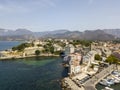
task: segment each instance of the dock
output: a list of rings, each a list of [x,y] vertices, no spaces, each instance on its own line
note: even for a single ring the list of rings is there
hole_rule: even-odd
[[[99,80],[101,80],[107,76],[113,71],[116,70],[116,65],[113,64],[103,70],[99,73],[94,76],[83,84],[83,85],[85,89],[85,90],[96,90],[95,85],[101,81]],[[91,88],[92,88],[93,89],[91,89]]]
[[[64,82],[68,84],[66,85],[68,85],[70,89],[68,90],[98,90],[95,88],[96,84],[98,84],[100,81],[101,80],[110,74],[111,74],[112,71],[116,70],[116,66],[117,65],[113,64],[104,69],[102,71],[95,75],[91,78],[81,85],[81,87],[80,87],[75,83],[74,82],[71,78],[68,77],[64,79],[65,81]],[[63,88],[63,90],[64,90],[64,89]]]

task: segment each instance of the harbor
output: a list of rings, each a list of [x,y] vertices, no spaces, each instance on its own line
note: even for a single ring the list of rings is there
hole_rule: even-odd
[[[63,60],[64,60],[64,64],[63,65],[64,67],[68,67],[69,71],[68,74],[69,76],[63,79],[62,82],[62,89],[65,90],[115,90],[109,86],[111,86],[120,83],[120,75],[119,71],[120,69],[118,64],[113,63],[109,63],[105,61],[109,59],[114,61],[114,59],[116,63],[117,61],[117,60],[114,56],[110,55],[113,53],[105,44],[103,48],[103,46],[93,46],[94,48],[91,47],[91,50],[87,51],[87,53],[83,55],[81,53],[83,52],[76,52],[76,51],[74,47],[74,46],[70,45],[66,46],[65,53],[66,55]],[[96,86],[98,84],[103,85],[104,87],[100,89],[97,89]],[[98,57],[99,55],[99,59],[97,57],[96,59],[96,55]],[[100,58],[101,61],[99,61]],[[101,48],[103,49],[100,49]]]
[[[81,73],[73,77],[69,78],[65,78],[64,81],[61,82],[64,82],[64,85],[67,85],[68,88],[70,88],[70,90],[97,90],[96,88],[96,84],[99,84],[97,83],[104,85],[106,87],[110,87],[112,85],[116,84],[120,84],[120,80],[119,76],[120,78],[120,72],[119,74],[117,70],[116,72],[116,66],[114,65],[112,65],[110,66],[99,73],[93,76],[83,73]],[[103,90],[113,90],[111,89],[107,89],[109,88],[105,89]],[[65,87],[66,87],[66,86],[62,86]],[[75,89],[76,88],[78,89]]]
[[[117,66],[118,69],[113,71],[107,76],[99,82],[96,86],[97,89],[105,90],[118,90],[118,88],[120,84],[120,66]],[[105,87],[109,87],[109,89],[108,88],[106,89],[102,89]]]

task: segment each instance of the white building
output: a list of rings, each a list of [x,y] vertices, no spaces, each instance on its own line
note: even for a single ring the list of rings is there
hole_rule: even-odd
[[[52,45],[54,46],[54,51],[62,51],[64,49],[62,47],[56,44]]]
[[[106,57],[110,56],[112,53],[110,49],[106,48],[102,48],[102,52],[105,56]]]
[[[80,72],[81,72],[80,64],[81,58],[81,54],[75,53],[74,54],[70,54],[69,57],[70,57],[69,60],[70,58],[69,65],[69,73],[70,75],[74,75]]]
[[[81,72],[81,70],[80,65],[74,66],[76,65],[70,65],[70,70],[69,75],[74,75],[80,72]]]
[[[67,46],[66,44],[65,51],[65,55],[67,55],[71,54],[75,52],[75,49],[73,45],[72,44],[68,44]]]

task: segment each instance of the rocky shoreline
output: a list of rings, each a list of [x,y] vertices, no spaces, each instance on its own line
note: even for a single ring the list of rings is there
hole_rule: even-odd
[[[51,57],[51,56],[55,57],[59,57],[59,55],[44,55],[46,54],[37,56],[36,55],[26,56],[22,57],[24,56],[13,57],[15,56],[11,57],[0,57],[0,60],[4,60],[15,59],[22,59],[26,58],[39,57],[43,57],[41,56],[47,57]]]
[[[64,78],[63,80],[62,78],[61,83],[62,90],[71,90],[70,86],[68,84]]]

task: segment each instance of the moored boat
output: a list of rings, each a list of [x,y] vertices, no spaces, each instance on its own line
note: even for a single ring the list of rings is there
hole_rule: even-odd
[[[113,90],[115,89],[108,87],[103,88],[105,89],[101,89],[104,90]]]
[[[104,79],[99,82],[101,85],[107,86],[110,86],[114,84],[115,83],[113,79]]]

